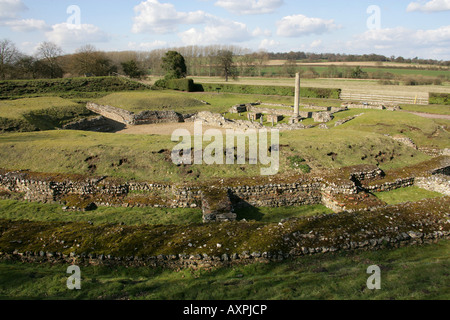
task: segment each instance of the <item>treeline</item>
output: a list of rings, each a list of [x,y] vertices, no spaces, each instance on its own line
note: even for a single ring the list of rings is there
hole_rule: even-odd
[[[236,46],[211,45],[209,46],[188,46],[170,49],[181,54],[185,59],[187,76],[209,76],[213,77],[224,76],[264,77],[271,76],[294,76],[296,72],[302,72],[305,78],[325,77],[336,78],[373,78],[392,80],[393,76],[380,70],[379,74],[365,74],[363,70],[356,68],[346,68],[342,70],[332,66],[320,73],[312,67],[306,69],[298,66],[296,62],[334,62],[377,61],[381,63],[389,61],[412,63],[432,64],[437,68],[450,65],[450,61],[443,61],[386,57],[379,55],[359,55],[319,54],[300,52],[279,53],[257,52]],[[20,52],[11,40],[0,40],[0,80],[22,79],[63,78],[86,76],[108,76],[120,74],[135,78],[145,77],[151,75],[162,76],[166,74],[162,60],[169,49],[160,49],[149,51],[140,51],[103,52],[90,45],[83,46],[71,54],[64,54],[62,49],[55,44],[50,42],[41,43],[33,55],[27,55]],[[224,51],[231,56],[231,61],[228,56],[225,59],[232,62],[224,73]],[[280,66],[271,65],[271,60],[285,60],[284,64]]]
[[[437,66],[450,66],[450,61],[435,60],[431,59],[407,58],[391,56],[391,57],[375,54],[365,54],[361,55],[347,54],[321,53],[322,54],[301,52],[290,52],[286,53],[268,53],[270,60],[295,60],[305,62],[380,62],[391,62],[411,64],[436,65]]]

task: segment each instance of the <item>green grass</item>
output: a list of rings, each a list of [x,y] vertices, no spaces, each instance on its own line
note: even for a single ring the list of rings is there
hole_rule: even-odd
[[[435,114],[450,115],[450,106],[446,105],[429,105],[425,106],[421,105],[401,105],[401,109],[408,111],[419,112]]]
[[[145,224],[154,225],[184,225],[202,222],[202,214],[201,209],[185,209],[181,208],[177,209],[145,208],[100,207],[93,211],[83,212],[64,212],[61,205],[55,204],[30,203],[16,200],[0,200],[0,219],[20,220],[41,221],[68,222],[72,221],[77,222],[91,222],[94,224],[119,223],[123,223],[127,225],[141,225]]]
[[[348,129],[364,132],[369,132],[381,134],[387,134],[394,135],[401,134],[405,135],[413,140],[418,147],[427,147],[448,148],[450,145],[450,133],[443,128],[450,126],[450,120],[445,120],[429,119],[404,112],[397,112],[360,109],[354,109],[337,114],[336,115],[337,118],[344,118],[348,116],[363,113],[363,115],[343,125],[338,127],[339,130]]]
[[[60,128],[69,122],[95,115],[84,107],[86,106],[80,101],[74,101],[57,97],[39,97],[37,98],[27,98],[12,100],[6,100],[0,101],[0,132],[7,131],[13,131],[23,132],[41,130],[52,130],[56,128]]]
[[[293,97],[269,96],[253,94],[220,93],[220,94],[204,92],[189,93],[166,90],[161,91],[127,92],[113,93],[93,101],[99,104],[110,105],[128,110],[136,113],[147,110],[172,110],[181,113],[192,113],[202,111],[209,111],[217,113],[226,113],[232,106],[237,104],[259,102],[267,103],[293,105]],[[316,104],[320,106],[336,107],[341,105],[341,100],[308,98],[302,98],[302,103],[309,104]],[[201,102],[201,101],[209,102],[209,106]]]
[[[37,98],[28,98],[13,100],[0,100],[0,117],[15,119],[22,119],[24,114],[29,112],[52,108],[76,107],[78,104],[69,100],[58,97],[41,97]]]
[[[281,220],[290,218],[303,217],[314,216],[319,214],[330,213],[334,212],[322,205],[304,205],[306,206],[294,207],[288,207],[272,208],[266,207],[258,208],[254,207],[240,208],[236,210],[238,220],[244,219],[248,221],[252,220],[257,221],[268,223],[280,222]]]
[[[164,208],[134,208],[112,207],[98,207],[95,211],[81,212],[66,212],[62,210],[62,206],[57,204],[52,204],[34,203],[15,200],[0,200],[0,219],[37,221],[46,222],[50,221],[57,222],[91,222],[97,225],[111,223],[123,223],[127,225],[185,225],[202,222],[202,213],[201,209],[188,209],[180,208],[176,209]],[[312,216],[325,213],[333,213],[331,210],[322,205],[304,205],[306,206],[294,207],[271,208],[267,207],[259,208],[253,207],[237,209],[238,221],[243,219],[267,223],[278,222],[283,219],[291,218]]]
[[[192,113],[198,111],[208,110],[207,106],[199,101],[184,94],[170,91],[147,91],[143,92],[128,92],[114,93],[99,99],[95,100],[96,103],[104,105],[108,105],[117,107],[136,113],[148,110],[156,111],[165,110],[171,110],[183,113]]]
[[[177,166],[170,160],[170,152],[177,143],[170,141],[170,137],[151,135],[127,135],[73,131],[47,131],[28,133],[8,133],[0,135],[0,168],[13,169],[28,169],[37,172],[76,173],[111,177],[159,182],[205,181],[212,179],[260,176],[261,165],[225,165],[207,165]],[[314,169],[327,168],[337,168],[360,164],[374,164],[379,163],[385,168],[396,168],[428,160],[428,156],[407,147],[379,134],[350,130],[329,130],[312,129],[295,132],[280,132],[280,144],[285,146],[280,151],[280,174],[293,172],[287,157],[298,155],[305,159],[307,164]],[[124,159],[128,159],[119,168],[118,164]],[[380,152],[388,156],[382,158],[378,157]],[[92,169],[92,163],[96,165],[94,173]],[[333,160],[331,153],[338,154]],[[95,157],[94,163],[87,159]]]
[[[402,188],[387,192],[381,192],[375,193],[376,197],[385,202],[389,205],[393,205],[402,203],[407,202],[414,202],[426,199],[429,199],[438,197],[442,197],[443,195],[439,193],[430,191],[416,187],[410,187],[406,188]]]
[[[0,299],[13,299],[102,300],[130,299],[135,300],[448,300],[450,296],[448,278],[450,241],[446,240],[437,244],[380,251],[344,253],[310,256],[284,262],[220,268],[209,271],[199,271],[185,270],[177,272],[146,267],[136,268],[91,266],[81,268],[81,290],[68,290],[66,286],[68,265],[26,264],[15,262],[0,262]],[[369,276],[366,272],[370,265],[378,265],[381,269],[381,290],[369,290],[366,285]]]

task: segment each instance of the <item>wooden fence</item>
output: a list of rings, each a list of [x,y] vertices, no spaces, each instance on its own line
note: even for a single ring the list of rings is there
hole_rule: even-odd
[[[368,94],[350,93],[342,92],[340,96],[341,100],[352,101],[357,101],[371,103],[397,104],[406,104],[429,105],[429,98],[422,96],[418,97],[412,96],[407,97],[401,96],[392,96],[382,95]]]

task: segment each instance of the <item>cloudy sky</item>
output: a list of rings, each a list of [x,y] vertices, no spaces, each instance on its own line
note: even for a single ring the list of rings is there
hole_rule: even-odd
[[[273,52],[301,51],[321,53],[325,52],[355,54],[374,53],[392,56],[414,57],[450,60],[450,0],[319,0],[313,1],[297,0],[91,0],[0,0],[0,39],[9,38],[24,52],[32,54],[41,41],[51,41],[61,46],[67,54],[86,44],[91,44],[102,50],[148,50],[190,45],[231,44],[254,50],[265,50]]]

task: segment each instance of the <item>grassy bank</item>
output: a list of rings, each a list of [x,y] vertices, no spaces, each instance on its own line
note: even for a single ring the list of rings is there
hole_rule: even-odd
[[[390,205],[393,205],[406,202],[414,202],[426,199],[430,199],[438,197],[442,197],[443,195],[439,193],[430,191],[416,187],[411,187],[407,188],[402,188],[387,192],[381,192],[375,193],[376,197]]]
[[[28,264],[5,262],[0,262],[0,299],[56,299],[103,300],[120,299],[145,300],[325,300],[448,300],[450,296],[448,285],[448,278],[450,241],[441,241],[440,243],[418,247],[407,247],[395,250],[384,250],[372,252],[336,253],[311,257],[306,256],[296,260],[277,263],[259,264],[229,268],[221,268],[210,271],[193,271],[187,270],[176,272],[158,269],[145,268],[105,267],[82,267],[81,272],[81,290],[68,290],[66,286],[67,276],[67,265]],[[366,271],[370,265],[378,265],[381,269],[381,290],[367,290],[366,282],[369,276]]]
[[[205,181],[223,178],[260,176],[261,164],[251,165],[247,160],[245,165],[198,165],[176,166],[169,155],[176,144],[168,136],[128,135],[58,130],[52,131],[25,133],[8,133],[0,135],[0,168],[11,169],[28,169],[38,172],[72,173],[161,182]],[[418,163],[430,159],[426,155],[400,144],[393,140],[380,134],[374,134],[369,132],[337,129],[329,130],[312,129],[296,132],[280,132],[280,167],[279,174],[291,173],[298,169],[291,168],[288,158],[292,156],[301,156],[312,168],[317,170],[362,164],[379,164],[383,169],[396,168]],[[205,141],[204,146],[210,144]]]
[[[78,78],[56,79],[28,80],[22,80],[0,81],[0,98],[7,99],[13,97],[28,95],[63,94],[73,94],[81,92],[93,93],[100,92],[129,91],[127,90],[141,90],[148,89],[148,87],[133,81],[118,77],[94,77],[90,78]]]

